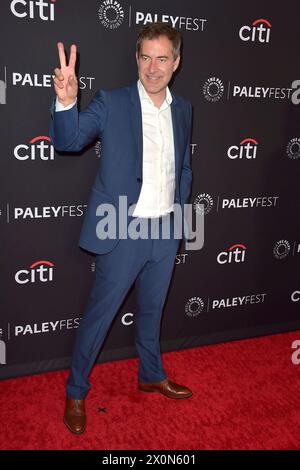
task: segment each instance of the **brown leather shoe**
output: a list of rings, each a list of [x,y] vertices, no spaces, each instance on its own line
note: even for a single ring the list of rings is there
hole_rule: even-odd
[[[73,399],[66,397],[66,403],[64,417],[64,423],[72,433],[77,434],[81,434],[85,431],[86,427],[85,399]]]
[[[139,383],[137,388],[141,391],[148,392],[158,392],[169,398],[178,399],[184,398],[188,398],[192,396],[192,391],[188,388],[184,386],[175,383],[168,379],[162,380],[164,381],[153,383]]]

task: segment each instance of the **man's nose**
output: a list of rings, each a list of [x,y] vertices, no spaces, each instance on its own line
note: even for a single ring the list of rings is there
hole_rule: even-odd
[[[157,64],[155,60],[151,60],[149,66],[149,70],[152,74],[153,73],[157,70]]]

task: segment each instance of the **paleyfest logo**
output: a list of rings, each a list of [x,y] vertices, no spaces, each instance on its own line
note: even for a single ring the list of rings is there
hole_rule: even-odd
[[[220,78],[214,76],[207,79],[202,86],[202,91],[205,98],[209,102],[214,103],[219,101],[226,96],[227,100],[234,98],[248,99],[273,100],[291,100],[293,104],[300,104],[300,80],[293,81],[291,87],[265,86],[257,86],[253,84],[250,85],[246,84],[236,84],[231,80],[224,84]],[[226,95],[224,95],[225,85],[227,90]]]
[[[102,25],[106,28],[112,30],[119,28],[123,22],[124,18],[124,11],[121,5],[117,1],[113,0],[106,0],[102,2],[98,10],[98,16],[100,20]]]

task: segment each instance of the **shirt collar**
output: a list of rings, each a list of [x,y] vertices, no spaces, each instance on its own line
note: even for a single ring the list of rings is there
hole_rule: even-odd
[[[141,81],[139,79],[137,83],[137,84],[140,100],[146,100],[152,104],[153,106],[153,102],[147,93]],[[161,106],[162,106],[166,103],[168,105],[170,105],[172,102],[172,96],[170,92],[169,87],[167,87],[166,90],[166,97],[164,101]]]

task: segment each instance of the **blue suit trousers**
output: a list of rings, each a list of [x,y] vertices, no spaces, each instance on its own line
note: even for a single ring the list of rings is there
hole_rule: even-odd
[[[95,278],[86,309],[77,332],[69,376],[67,382],[67,395],[71,398],[84,399],[90,388],[88,376],[105,339],[112,322],[118,310],[130,288],[135,281],[137,305],[137,311],[134,318],[135,330],[135,344],[139,359],[138,380],[142,382],[157,382],[165,379],[166,375],[162,362],[160,348],[160,326],[162,312],[173,271],[176,254],[178,250],[180,241],[173,238],[168,239],[158,238],[141,239],[120,239],[113,250],[107,253],[96,255],[96,261]]]

